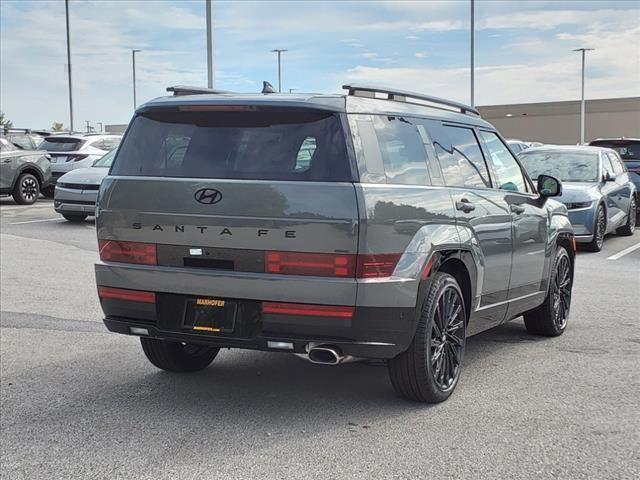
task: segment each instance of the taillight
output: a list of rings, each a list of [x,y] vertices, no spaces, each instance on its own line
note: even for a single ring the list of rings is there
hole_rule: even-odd
[[[70,155],[72,156],[68,156],[66,162],[72,162],[70,161],[77,162],[83,160],[89,156],[87,155]]]
[[[112,287],[98,286],[98,295],[100,299],[112,299],[148,303],[155,303],[156,300],[154,292],[126,289],[114,288]]]
[[[310,304],[285,303],[277,302],[263,302],[263,313],[269,314],[290,315],[314,316],[340,318],[349,319],[353,317],[355,307],[347,306],[318,305]]]
[[[292,252],[266,251],[265,256],[265,272],[272,273],[294,275],[303,275],[350,278],[382,278],[391,276],[402,254],[368,254],[364,255],[344,254],[308,253]]]
[[[99,252],[101,260],[106,261],[141,264],[152,265],[157,265],[157,252],[156,245],[147,243],[110,240],[99,240]]]
[[[391,276],[402,254],[367,254],[365,255],[358,255],[357,270],[357,278],[381,278]]]
[[[348,254],[301,253],[297,252],[287,252],[267,251],[265,255],[265,268],[267,273],[276,273],[294,275],[329,276],[332,277],[354,277],[355,273],[355,256]]]

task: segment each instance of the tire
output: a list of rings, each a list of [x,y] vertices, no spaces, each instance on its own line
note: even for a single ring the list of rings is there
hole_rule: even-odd
[[[12,193],[13,198],[16,203],[22,205],[30,205],[36,202],[40,193],[40,184],[38,179],[33,174],[27,173],[23,173],[18,177]]]
[[[636,223],[637,209],[637,205],[635,197],[632,197],[630,201],[630,205],[626,224],[616,230],[616,234],[623,236],[630,236],[634,234],[635,227]]]
[[[466,343],[466,313],[463,294],[455,278],[448,274],[439,272],[431,278],[421,310],[415,335],[408,349],[388,362],[388,369],[392,385],[398,395],[409,400],[427,403],[438,403],[444,401],[451,395],[459,380]],[[449,325],[444,329],[450,334],[439,336],[443,325]]]
[[[605,233],[606,233],[606,213],[601,205],[597,208],[594,225],[594,232],[593,239],[591,242],[584,244],[584,249],[588,251],[595,252],[601,251],[603,246]]]
[[[61,215],[68,221],[73,222],[80,222],[84,221],[87,217],[89,215],[83,214],[62,213],[64,214]]]
[[[41,193],[47,198],[54,198],[55,190],[55,186],[50,186],[43,189],[42,189]]]
[[[527,331],[532,334],[551,337],[556,337],[563,333],[567,325],[571,302],[571,293],[573,282],[573,266],[567,250],[563,247],[558,247],[553,264],[547,295],[543,304],[535,309],[524,314],[524,321]]]
[[[215,358],[219,352],[219,348],[189,344],[185,344],[181,342],[173,342],[145,337],[141,337],[140,339],[143,350],[148,360],[155,366],[165,371],[183,373],[200,371],[207,367]]]

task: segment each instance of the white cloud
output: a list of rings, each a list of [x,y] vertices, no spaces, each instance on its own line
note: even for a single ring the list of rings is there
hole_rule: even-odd
[[[425,51],[421,51],[419,52],[415,52],[414,56],[417,58],[424,58],[428,56],[429,54],[429,53]]]

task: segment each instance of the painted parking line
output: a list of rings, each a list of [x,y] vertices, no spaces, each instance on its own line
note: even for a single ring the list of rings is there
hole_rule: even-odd
[[[26,224],[43,222],[58,221],[63,221],[63,219],[61,218],[52,218],[50,219],[42,219],[19,222],[16,222],[10,223],[7,225],[19,225]]]
[[[640,249],[640,243],[636,244],[623,250],[607,258],[607,260],[617,260],[626,255],[638,249]]]

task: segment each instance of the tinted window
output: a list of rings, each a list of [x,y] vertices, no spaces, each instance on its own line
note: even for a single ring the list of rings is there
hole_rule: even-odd
[[[48,137],[44,140],[40,146],[41,149],[52,152],[62,152],[75,151],[79,149],[84,142],[80,139],[63,137],[54,137]]]
[[[133,121],[118,151],[111,173],[115,175],[131,175],[208,178],[319,181],[352,181],[341,121],[337,115],[320,111],[274,109],[259,111],[196,111],[152,110],[138,115]]]
[[[415,124],[411,118],[397,117],[373,116],[373,123],[388,183],[418,185],[429,185],[429,178],[426,161],[426,150]]]
[[[481,135],[488,153],[496,178],[498,188],[511,191],[526,192],[526,183],[522,172],[519,165],[516,160],[501,140],[495,133],[491,132],[482,131]]]
[[[598,141],[593,141],[588,145],[611,148],[617,152],[623,160],[640,160],[640,141],[626,140],[600,140]]]
[[[7,136],[8,140],[21,149],[28,150],[34,149],[35,146],[32,140],[28,135],[24,134],[12,134]]]
[[[487,167],[476,137],[472,129],[442,125],[430,131],[435,149],[446,185],[474,188],[482,188],[491,187]]]
[[[599,177],[598,168],[598,157],[597,153],[580,152],[572,151],[539,151],[534,150],[521,153],[518,157],[532,179],[537,179],[540,174],[550,175],[566,182],[592,182],[597,181]]]

